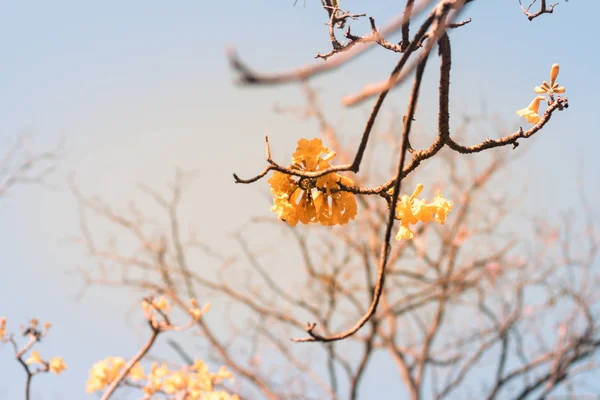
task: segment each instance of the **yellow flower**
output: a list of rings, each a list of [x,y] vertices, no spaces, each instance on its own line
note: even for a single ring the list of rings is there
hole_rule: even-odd
[[[179,371],[167,377],[163,381],[163,391],[167,394],[174,394],[187,388],[187,380],[185,375],[183,371]]]
[[[139,363],[136,363],[130,370],[128,373],[129,378],[133,380],[142,380],[146,379],[143,368]]]
[[[49,365],[49,370],[52,372],[56,373],[57,375],[61,373],[62,371],[66,370],[67,367],[62,358],[63,357],[55,357],[50,360]]]
[[[148,383],[143,389],[146,394],[153,394],[156,392],[161,390],[162,386],[162,377],[166,374],[165,372],[166,368],[160,369],[158,368],[157,363],[153,363],[151,367],[151,371],[148,377]],[[156,374],[158,370],[158,375]]]
[[[269,181],[270,188],[274,198],[274,203],[271,210],[277,214],[279,218],[294,226],[300,221],[304,224],[313,223],[320,223],[327,226],[345,224],[357,215],[357,206],[355,198],[352,193],[340,191],[340,183],[346,186],[353,186],[353,180],[333,173],[314,179],[294,177],[284,173],[276,171]],[[300,139],[296,150],[292,157],[292,163],[291,168],[296,170],[310,172],[323,170],[330,167],[329,161],[335,157],[335,153],[323,145],[320,139],[316,138],[311,140]]]
[[[520,116],[526,118],[527,121],[532,124],[536,124],[540,121],[540,117],[538,113],[540,102],[546,98],[542,96],[537,96],[529,105],[529,106],[516,112]]]
[[[6,317],[2,316],[1,318],[0,316],[0,340],[2,340],[5,334],[6,330]]]
[[[89,378],[87,382],[86,383],[86,392],[91,394],[92,393],[103,390],[106,385],[103,381],[95,378]]]
[[[198,373],[207,373],[208,369],[208,367],[202,360],[198,359],[196,359],[193,364],[193,365],[190,366],[190,369],[194,371],[198,371]]]
[[[210,308],[210,303],[207,303],[201,310],[198,306],[198,302],[194,299],[190,299],[193,307],[189,309],[190,312],[195,320],[199,320],[203,314],[204,315]]]
[[[30,357],[26,360],[26,364],[31,364],[36,363],[43,364],[44,362],[41,358],[38,351],[37,350],[33,350]]]
[[[161,310],[165,312],[169,312],[170,308],[170,306],[166,299],[162,296],[161,296],[156,300],[152,300],[152,305],[157,309]]]
[[[107,365],[108,377],[109,381],[111,382],[119,375],[120,371],[125,365],[126,364],[125,360],[121,357],[108,357],[106,360]]]
[[[161,378],[167,376],[170,372],[167,367],[166,364],[163,363],[160,367],[156,367],[154,364],[153,367],[152,373],[155,378]]]
[[[411,239],[415,236],[409,226],[421,222],[426,223],[434,221],[443,225],[447,216],[453,207],[453,203],[442,197],[441,193],[437,192],[435,199],[430,203],[416,197],[423,191],[423,184],[418,184],[411,196],[404,195],[397,201],[395,217],[401,221],[401,225],[395,240],[407,239]],[[390,193],[394,190],[392,189],[387,193]]]
[[[443,197],[439,191],[436,192],[436,197],[430,205],[435,211],[435,221],[443,225],[449,212],[451,211],[453,206],[453,202],[449,201]]]
[[[224,379],[232,379],[232,374],[225,367],[221,367],[217,373],[210,373],[207,365],[202,360],[196,359],[193,365],[183,368],[177,372],[171,371],[163,363],[159,368],[158,364],[154,363],[148,376],[148,383],[142,389],[146,395],[150,396],[159,392],[179,398],[184,398],[188,400],[205,400],[209,399],[220,400],[239,400],[239,396],[231,395],[224,391],[215,391],[212,385],[220,383]],[[196,302],[192,301],[193,306],[197,306]]]
[[[231,381],[233,381],[233,375],[225,366],[221,366],[218,372],[212,377],[215,384],[219,384],[223,380],[227,379]]]
[[[231,395],[228,393],[224,391],[215,391],[208,393],[201,399],[206,400],[239,400],[239,397],[236,395]]]
[[[86,386],[87,393],[91,393],[101,390],[112,382],[118,375],[125,364],[125,360],[120,357],[107,357],[105,360],[98,362],[92,366]]]

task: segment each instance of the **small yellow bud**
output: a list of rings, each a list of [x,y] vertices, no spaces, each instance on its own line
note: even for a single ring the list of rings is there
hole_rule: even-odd
[[[420,184],[417,184],[415,189],[413,193],[410,197],[412,199],[413,199],[419,196],[422,191],[424,187],[423,184],[419,183]]]
[[[4,336],[5,332],[6,322],[6,317],[2,316],[1,318],[0,316],[0,340],[2,340]]]
[[[157,309],[161,310],[165,312],[168,312],[170,308],[168,303],[166,299],[165,298],[161,296],[158,300],[154,300],[152,301],[152,305]]]
[[[210,303],[208,303],[201,309],[197,307],[192,308],[189,310],[193,316],[195,320],[199,320],[203,314],[204,315],[210,308]]]
[[[556,64],[556,63],[552,65],[550,75],[550,86],[553,86],[559,73],[559,68],[560,70],[559,64]]]

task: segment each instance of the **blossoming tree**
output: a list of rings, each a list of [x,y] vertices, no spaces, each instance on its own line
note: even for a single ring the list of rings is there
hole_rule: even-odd
[[[286,399],[371,398],[359,390],[366,378],[392,371],[396,393],[412,399],[472,398],[505,399],[543,398],[555,391],[575,391],[581,375],[597,371],[594,355],[600,345],[595,266],[600,240],[591,217],[583,228],[566,217],[559,227],[535,218],[529,235],[522,226],[506,228],[506,221],[515,214],[510,199],[492,190],[512,166],[504,146],[516,146],[542,129],[556,113],[567,108],[566,89],[558,84],[559,65],[550,66],[550,80],[534,87],[535,97],[529,106],[516,112],[531,126],[511,133],[495,130],[496,140],[468,133],[472,120],[466,119],[451,129],[449,106],[451,60],[451,30],[466,26],[471,19],[461,20],[467,5],[483,6],[473,0],[405,1],[404,12],[380,29],[370,17],[371,31],[361,37],[350,32],[352,20],[365,16],[345,11],[339,1],[321,0],[328,17],[330,52],[317,54],[318,63],[277,74],[257,73],[231,51],[229,60],[244,85],[273,85],[295,82],[305,85],[308,115],[319,120],[320,132],[299,139],[289,165],[275,161],[266,138],[266,168],[250,179],[234,174],[235,183],[252,184],[266,178],[272,197],[271,218],[256,218],[234,235],[240,254],[224,256],[182,229],[178,208],[188,176],[178,172],[171,197],[145,187],[145,192],[163,209],[167,222],[159,238],[149,233],[144,213],[118,214],[100,199],[86,196],[74,185],[72,190],[82,208],[82,234],[88,254],[100,263],[99,270],[81,270],[86,285],[119,286],[143,295],[142,308],[150,333],[148,341],[130,360],[111,356],[92,366],[87,384],[88,393],[101,392],[104,400],[123,387],[135,388],[142,398],[229,399],[246,398]],[[376,98],[355,150],[346,150],[308,82],[313,77],[338,69],[373,45],[401,55],[389,78],[342,99],[348,107]],[[440,58],[437,131],[435,139],[421,150],[415,148],[414,124],[424,72],[436,48]],[[205,345],[210,359],[224,366],[212,374],[206,363],[190,355],[189,344],[174,338],[167,342],[184,364],[174,369],[165,362],[142,366],[161,332],[194,330],[201,334],[193,339]],[[375,126],[388,93],[413,78],[403,122],[380,132]],[[278,264],[253,247],[248,230],[265,224],[278,232],[279,240],[293,243],[293,254],[281,245]],[[102,247],[87,219],[96,217],[108,223],[114,238],[131,233],[135,241],[128,249]],[[62,372],[66,366],[61,358],[46,360],[34,351],[26,361],[15,344],[16,355],[29,377],[39,372]],[[386,177],[383,170],[366,170],[377,133],[390,144],[376,156],[395,160]],[[212,320],[194,299],[205,298],[222,305],[218,320]],[[301,271],[301,277],[292,281],[274,277],[276,264]],[[529,21],[553,12],[555,6],[540,2],[538,12],[520,5]],[[200,248],[212,264],[198,267],[192,252]],[[33,342],[45,332],[33,320],[28,333]],[[0,338],[11,343],[4,318],[0,322]],[[102,268],[105,262],[119,267],[121,274],[111,274]],[[183,326],[171,321],[177,311],[189,320]],[[391,43],[388,36],[400,31],[401,42]],[[418,18],[422,21],[412,36],[410,28]],[[477,158],[478,169],[470,154],[485,153]],[[464,139],[475,139],[475,145],[461,144]],[[338,39],[343,28],[346,43]],[[29,364],[40,366],[33,374]]]

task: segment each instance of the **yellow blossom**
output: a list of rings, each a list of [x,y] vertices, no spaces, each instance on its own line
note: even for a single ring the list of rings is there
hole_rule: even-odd
[[[198,359],[196,359],[192,365],[190,367],[191,370],[196,371],[199,373],[207,373],[208,369],[208,367],[202,360]]]
[[[529,105],[529,106],[523,109],[516,111],[517,115],[524,117],[528,122],[532,124],[536,124],[540,121],[540,117],[538,113],[540,102],[546,98],[542,96],[537,96]]]
[[[149,373],[148,377],[148,381],[147,385],[143,389],[146,394],[153,394],[158,391],[162,390],[162,379],[168,372],[165,366],[158,368],[157,362],[152,364],[150,375]]]
[[[150,311],[150,305],[147,299],[143,299],[142,303],[141,304],[143,311],[148,312]]]
[[[230,394],[224,391],[214,391],[214,384],[218,384],[224,379],[232,379],[232,374],[225,367],[221,367],[217,373],[210,373],[207,365],[203,361],[196,359],[193,365],[184,367],[177,371],[170,371],[163,363],[159,368],[158,364],[154,363],[151,368],[146,386],[142,388],[145,394],[150,396],[156,393],[161,392],[168,395],[172,395],[176,398],[184,398],[188,400],[204,400],[208,399],[223,400],[239,400],[239,397]],[[192,301],[193,305],[197,306],[196,302]]]
[[[183,371],[179,371],[167,377],[163,381],[163,391],[167,394],[174,394],[187,388],[187,380],[185,375]]]
[[[169,312],[170,308],[170,306],[166,299],[162,296],[161,296],[156,300],[152,300],[152,305],[157,309],[161,310],[165,312]]]
[[[315,179],[294,177],[284,173],[276,171],[269,181],[270,188],[274,198],[274,203],[271,209],[282,220],[293,226],[300,222],[304,224],[317,223],[328,226],[341,224],[345,224],[357,215],[357,206],[354,194],[342,191],[340,185],[350,186],[354,184],[352,180],[335,173],[331,173]],[[320,139],[316,138],[311,140],[305,139],[300,139],[295,152],[292,157],[291,169],[307,172],[321,171],[330,167],[329,161],[335,157],[335,153],[323,145]]]
[[[94,392],[103,390],[106,385],[104,382],[98,379],[89,379],[86,383],[86,392],[89,393],[94,393]]]
[[[37,350],[33,350],[30,357],[26,360],[26,364],[31,364],[36,363],[43,364],[44,362],[41,358],[38,351]]]
[[[128,373],[129,378],[133,379],[134,380],[142,380],[146,379],[143,368],[139,363],[136,363],[130,370]]]
[[[52,372],[56,373],[57,375],[61,373],[62,371],[66,370],[67,367],[62,358],[63,357],[55,357],[50,360],[49,365],[49,370]]]
[[[213,381],[217,384],[218,384],[223,380],[227,379],[231,381],[233,381],[233,375],[225,366],[221,366],[219,370],[216,374],[213,375]]]
[[[447,216],[452,209],[453,205],[453,202],[449,201],[443,197],[439,191],[437,191],[436,196],[432,203],[429,206],[435,210],[435,221],[443,225],[445,222]]]
[[[193,307],[190,308],[189,311],[192,315],[195,320],[199,320],[203,314],[204,315],[210,308],[210,303],[207,303],[201,310],[198,306],[198,304],[196,300],[192,298],[190,301]]]
[[[428,203],[421,199],[417,198],[423,190],[423,184],[418,184],[411,196],[404,195],[398,199],[395,217],[401,221],[401,225],[395,240],[407,239],[411,239],[415,236],[409,226],[420,222],[426,223],[434,221],[443,225],[448,214],[452,210],[453,203],[444,198],[439,191],[432,202]],[[393,192],[392,188],[389,193]]]
[[[86,389],[89,394],[103,389],[113,381],[119,374],[125,364],[125,360],[120,357],[109,357],[93,365],[86,385]]]
[[[2,340],[3,339],[6,332],[6,317],[2,316],[1,318],[0,316],[0,340]]]
[[[154,364],[153,367],[152,373],[155,378],[161,378],[168,375],[170,372],[166,365],[166,364],[163,363],[160,367],[156,367]]]

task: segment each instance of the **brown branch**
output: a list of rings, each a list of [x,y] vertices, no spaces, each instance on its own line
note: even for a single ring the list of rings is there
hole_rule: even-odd
[[[352,164],[348,164],[336,166],[317,171],[306,172],[284,167],[274,162],[270,156],[270,148],[268,138],[266,140],[267,161],[269,165],[258,175],[249,179],[241,179],[235,173],[234,176],[236,183],[252,183],[262,178],[271,170],[282,172],[291,175],[300,177],[315,178],[334,172],[350,171],[356,173],[358,172],[368,143],[371,132],[380,109],[389,91],[390,90],[382,90],[379,95],[373,107],[371,113],[364,129],[360,144],[358,148]],[[411,45],[407,51],[402,56],[391,74],[389,81],[393,81],[395,76],[401,71],[413,51],[417,49],[416,45]],[[416,40],[424,36],[434,19],[432,14],[423,24],[415,36]]]
[[[530,8],[535,4],[536,0],[533,1],[526,10],[523,5],[521,0],[518,0],[522,11],[527,17],[530,22],[537,17],[547,13],[552,14],[554,10],[554,7],[558,5],[558,3],[553,4],[547,7],[546,0],[541,0],[540,10],[534,13],[529,12]]]
[[[0,157],[0,198],[6,195],[12,188],[22,185],[36,185],[49,187],[47,180],[57,169],[59,160],[62,158],[62,142],[58,145],[56,149],[35,154],[28,154],[26,142],[29,137],[22,135],[17,138],[13,146],[4,154]]]
[[[457,17],[463,9],[464,5],[473,0],[443,0],[436,5],[430,14],[428,19],[429,23],[432,27],[432,32],[426,35],[430,40],[425,45],[423,52],[428,53],[432,50],[433,46],[441,37],[445,32],[448,27],[445,21],[448,14],[452,9],[457,9],[453,18]],[[355,106],[372,97],[379,94],[384,91],[388,91],[398,86],[407,79],[412,72],[419,65],[417,61],[404,70],[399,71],[386,81],[368,85],[364,87],[361,91],[355,94],[344,97],[342,101],[345,106]],[[422,41],[425,37],[425,32],[421,35],[415,35],[410,47],[420,47]]]
[[[240,74],[239,83],[246,84],[275,85],[302,81],[320,74],[333,71],[344,65],[370,49],[376,42],[365,42],[363,46],[356,46],[330,60],[305,66],[285,72],[272,74],[260,74],[253,71],[244,63],[240,60],[235,51],[231,49],[227,52],[230,64],[234,70]],[[382,37],[386,37],[400,30],[405,20],[404,15],[393,18],[392,21],[379,31]],[[432,0],[427,0],[413,10],[413,16],[417,15],[430,4]]]
[[[561,110],[568,107],[568,99],[559,97],[555,101],[551,102],[538,123],[526,131],[520,128],[519,131],[499,139],[487,139],[483,142],[472,146],[464,146],[457,143],[451,138],[448,139],[447,143],[449,147],[458,152],[464,154],[468,154],[480,152],[484,150],[507,145],[512,144],[514,149],[519,145],[518,140],[522,138],[529,138],[539,131],[547,124],[555,110]]]
[[[402,39],[399,46],[403,49],[407,49],[410,44],[409,33],[410,35],[410,20],[412,16],[412,13],[414,5],[414,0],[407,0],[405,6],[403,14],[402,35]]]
[[[421,61],[417,69],[409,103],[402,138],[402,144],[398,163],[397,178],[395,183],[390,206],[384,240],[382,246],[377,278],[370,307],[364,315],[353,327],[346,331],[336,335],[326,337],[315,333],[314,330],[316,323],[308,323],[306,330],[310,337],[299,339],[291,339],[296,342],[309,342],[316,341],[327,342],[340,340],[350,336],[357,332],[374,314],[382,294],[385,280],[386,269],[390,248],[390,243],[395,217],[396,206],[401,188],[401,175],[403,171],[405,159],[408,147],[408,140],[417,104],[422,78],[428,58],[428,54],[424,53],[421,57]]]

